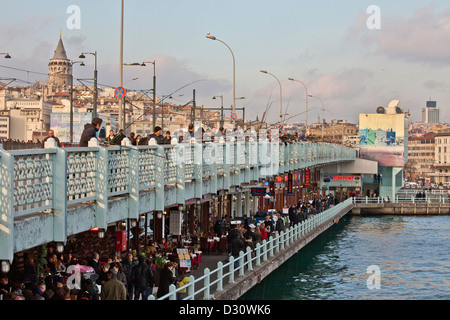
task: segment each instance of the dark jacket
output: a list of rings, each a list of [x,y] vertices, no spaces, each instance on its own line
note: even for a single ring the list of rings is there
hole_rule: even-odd
[[[79,146],[82,147],[88,147],[88,143],[93,137],[96,138],[96,133],[97,131],[95,125],[91,124],[86,124],[82,133],[80,140]]]
[[[282,218],[279,218],[276,223],[276,230],[279,232],[284,231],[284,222]]]
[[[239,253],[243,250],[244,245],[243,241],[239,238],[233,238],[230,243],[231,245],[231,255],[236,258],[237,257],[239,257]]]
[[[132,271],[133,267],[137,265],[136,261],[132,261],[130,262],[127,260],[123,260],[121,263],[123,271],[123,272],[125,275],[127,280],[127,284],[133,283],[132,282]]]
[[[142,262],[137,265],[133,267],[131,279],[135,287],[148,287],[154,282],[154,278],[153,269],[151,269],[148,265],[143,262]]]
[[[169,293],[169,286],[175,282],[175,279],[173,274],[171,270],[166,266],[161,270],[160,277],[160,279],[158,287],[157,295],[157,299],[163,296],[168,293]]]

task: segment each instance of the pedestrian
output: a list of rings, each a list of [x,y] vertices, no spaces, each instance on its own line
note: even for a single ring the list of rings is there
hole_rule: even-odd
[[[280,213],[278,213],[277,216],[278,220],[277,218],[276,225],[276,229],[280,235],[281,232],[284,232],[284,223],[283,218],[282,218]]]
[[[97,133],[100,129],[103,120],[97,117],[92,120],[91,124],[86,124],[82,133],[80,140],[79,146],[82,147],[88,147],[88,144],[91,139],[92,138],[96,138],[101,143],[101,139],[97,137]]]
[[[111,143],[111,142],[114,138],[114,131],[112,130],[110,130],[109,135],[105,140],[107,141],[105,142]]]
[[[185,276],[180,282],[179,284],[179,288],[181,288],[178,292],[177,297],[178,300],[183,300],[186,296],[186,288],[183,288],[182,287],[188,284],[189,284],[189,278]]]
[[[239,233],[233,233],[232,237],[230,241],[230,253],[234,258],[234,266],[235,268],[239,267],[240,263],[240,258],[239,260],[240,253],[243,249],[244,248],[244,244],[243,242],[240,238]]]
[[[100,296],[101,300],[126,300],[126,289],[123,283],[117,279],[117,272],[115,269],[111,269],[107,274],[109,279],[101,286],[101,291]]]
[[[274,230],[273,223],[271,219],[270,220],[270,215],[267,215],[266,214],[264,223],[267,234],[267,237],[270,237],[271,234]]]
[[[82,278],[81,283],[81,287],[76,296],[76,300],[100,300],[100,298],[97,287],[91,278]]]
[[[251,224],[250,224],[245,234],[244,235],[245,241],[246,239],[246,244],[252,249],[254,249],[257,238],[255,233],[256,229],[255,225],[253,223]]]
[[[265,226],[264,222],[261,222],[259,228],[261,234],[262,240],[264,240],[268,238],[267,232]]]
[[[142,295],[142,300],[148,300],[149,289],[148,289],[154,277],[153,271],[148,265],[145,261],[145,257],[142,255],[138,255],[138,264],[133,267],[132,272],[132,280],[134,287],[134,300],[139,300]]]
[[[154,129],[154,133],[149,136],[150,139],[153,138],[155,139],[158,145],[162,145],[165,144],[165,140],[162,134],[162,128],[158,126],[157,125]]]
[[[60,140],[54,135],[54,132],[51,128],[48,132],[48,136],[47,137],[43,139],[41,146],[43,148],[45,147],[45,143],[49,138],[53,138],[55,141],[58,147],[62,147]]]
[[[174,283],[174,278],[172,270],[173,268],[173,263],[169,261],[165,265],[160,274],[160,279],[157,294],[157,298],[159,298],[169,293],[169,286]]]
[[[132,270],[135,265],[137,265],[137,262],[133,260],[133,256],[131,252],[127,252],[125,259],[121,262],[123,271],[126,277],[127,282],[126,286],[127,294],[127,299],[129,300],[133,300],[134,288],[134,286],[132,280]]]
[[[171,140],[172,140],[170,133],[171,135],[170,131],[166,131],[165,134],[164,140],[164,144],[171,144]]]
[[[97,277],[96,283],[101,286],[103,284],[107,281],[108,281],[108,273],[111,267],[109,263],[104,263],[100,268],[100,270],[98,274],[98,279]]]
[[[95,273],[98,274],[99,274],[99,254],[96,252],[94,252],[89,262],[88,261],[88,266],[89,266],[93,268]]]

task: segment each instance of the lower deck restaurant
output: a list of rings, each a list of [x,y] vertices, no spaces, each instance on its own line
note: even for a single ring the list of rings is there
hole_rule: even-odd
[[[266,213],[275,211],[286,215],[289,207],[298,205],[299,201],[305,202],[321,196],[319,169],[307,169],[294,172],[251,184],[219,191],[215,194],[209,194],[200,199],[193,199],[186,201],[184,205],[177,205],[168,207],[163,211],[146,213],[135,219],[129,219],[109,224],[106,230],[93,229],[68,237],[67,241],[63,248],[64,256],[70,254],[72,261],[81,265],[86,265],[94,252],[100,253],[100,261],[105,262],[116,257],[124,258],[126,253],[131,252],[135,257],[141,253],[154,261],[156,268],[162,268],[166,261],[178,261],[182,273],[189,273],[200,265],[203,254],[220,254],[228,252],[227,234],[232,224],[237,224],[239,228],[244,228],[243,218],[248,216],[248,224],[257,224],[258,219],[264,219]],[[24,259],[37,250],[33,248],[25,252],[17,253],[12,265],[17,264],[20,269]],[[53,247],[53,243],[46,246]]]

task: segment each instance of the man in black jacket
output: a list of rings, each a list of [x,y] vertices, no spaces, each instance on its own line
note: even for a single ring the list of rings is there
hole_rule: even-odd
[[[140,255],[138,257],[139,264],[132,268],[132,279],[134,286],[134,300],[138,300],[142,294],[142,300],[148,300],[149,293],[148,289],[154,278],[154,274],[152,273],[153,269],[150,268],[145,262],[144,256]]]
[[[101,139],[97,137],[97,133],[100,129],[101,123],[102,125],[103,120],[99,118],[94,118],[91,123],[92,124],[86,124],[82,133],[79,145],[81,147],[88,147],[88,144],[91,139],[92,138],[96,138],[100,143]]]
[[[132,268],[138,264],[133,260],[133,256],[131,252],[128,252],[125,258],[121,263],[123,271],[125,274],[127,279],[127,283],[126,287],[127,291],[127,297],[128,301],[133,299],[134,287],[132,280]]]

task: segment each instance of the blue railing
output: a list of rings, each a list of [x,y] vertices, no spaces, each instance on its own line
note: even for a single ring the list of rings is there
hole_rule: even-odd
[[[218,143],[133,146],[125,138],[122,146],[107,147],[99,146],[97,140],[93,139],[88,147],[78,148],[57,148],[52,139],[48,139],[45,149],[12,150],[8,151],[2,149],[0,144],[0,191],[0,259],[12,260],[14,244],[14,220],[34,213],[51,212],[53,221],[51,222],[53,235],[47,235],[46,240],[66,242],[67,236],[67,215],[68,207],[87,202],[95,206],[95,224],[89,227],[105,228],[110,219],[137,219],[142,210],[139,206],[142,193],[150,190],[155,194],[148,206],[146,212],[159,211],[170,205],[183,204],[189,199],[202,198],[204,194],[213,193],[246,183],[288,172],[338,162],[355,160],[356,152],[352,149],[337,145],[317,143],[280,143],[266,140]],[[108,218],[108,202],[114,197],[128,197],[127,213]]]

